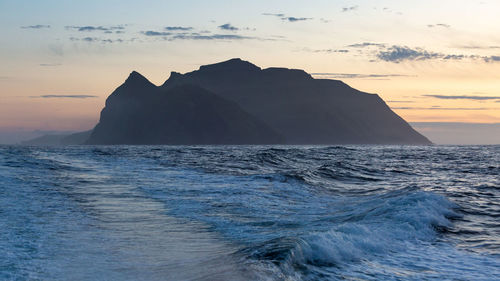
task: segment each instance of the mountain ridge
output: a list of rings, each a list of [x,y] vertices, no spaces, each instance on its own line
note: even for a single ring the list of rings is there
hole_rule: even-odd
[[[378,95],[361,92],[338,80],[316,79],[303,70],[274,67],[263,69],[249,62],[239,59],[233,59],[223,62],[202,66],[198,69],[184,74],[172,71],[169,78],[160,86],[156,86],[138,72],[133,71],[122,85],[117,88],[108,98],[100,119],[87,143],[92,144],[431,144],[429,140],[417,132],[405,121],[391,110]],[[204,131],[202,138],[198,130]]]

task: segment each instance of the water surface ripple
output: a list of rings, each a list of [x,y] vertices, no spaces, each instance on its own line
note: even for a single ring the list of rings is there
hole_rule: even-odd
[[[500,280],[500,146],[89,146],[43,147],[0,146],[0,279],[5,280],[474,280]]]

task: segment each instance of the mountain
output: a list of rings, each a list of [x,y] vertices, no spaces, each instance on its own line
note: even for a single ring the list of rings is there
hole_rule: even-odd
[[[315,79],[301,69],[271,68],[263,69],[240,59],[233,59],[225,62],[202,66],[198,70],[184,74],[172,72],[168,80],[161,86],[157,87],[137,72],[132,72],[127,80],[108,97],[99,122],[88,140],[87,144],[430,144],[429,140],[417,132],[400,117],[392,111],[378,95],[360,92],[337,80]]]
[[[89,138],[91,134],[91,130],[87,131],[69,134],[49,134],[45,135],[29,140],[21,142],[21,145],[31,145],[43,146],[66,145],[81,145],[85,143]]]
[[[115,90],[106,101],[106,106],[102,111],[100,120],[86,143],[91,144],[224,144],[272,144],[285,142],[283,138],[262,121],[244,111],[238,105],[194,84],[185,84],[165,89],[155,86],[145,78],[136,72],[132,72],[124,84]]]

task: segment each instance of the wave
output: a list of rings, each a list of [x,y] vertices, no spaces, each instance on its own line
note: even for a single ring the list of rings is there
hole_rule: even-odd
[[[327,231],[313,232],[300,237],[287,237],[267,241],[259,246],[246,250],[254,258],[266,261],[278,267],[284,276],[300,276],[299,280],[329,280],[333,278],[349,278],[388,279],[397,271],[405,271],[407,275],[416,279],[433,277],[431,263],[411,266],[411,262],[417,259],[437,262],[449,255],[454,255],[468,262],[478,262],[439,241],[442,231],[452,228],[452,220],[461,217],[457,210],[458,206],[442,196],[433,193],[404,189],[367,199],[357,205],[356,211],[351,214],[345,222],[338,223]],[[382,272],[379,268],[391,265],[391,271]],[[364,274],[357,272],[360,268],[364,268]],[[428,252],[433,252],[435,256],[427,256]],[[464,276],[457,274],[457,279]],[[469,272],[474,275],[479,272]]]

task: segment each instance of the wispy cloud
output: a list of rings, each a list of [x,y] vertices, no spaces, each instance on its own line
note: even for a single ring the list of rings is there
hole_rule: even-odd
[[[373,62],[378,60],[387,62],[398,63],[409,61],[424,61],[429,60],[456,61],[464,60],[475,61],[482,61],[488,63],[493,63],[500,62],[500,55],[489,55],[491,56],[468,54],[449,54],[431,51],[417,47],[411,47],[400,45],[388,45],[384,43],[366,42],[349,44],[344,47],[346,49],[324,49],[312,50],[305,48],[304,51],[331,53],[348,53],[356,48],[358,53],[370,56],[374,56],[375,58],[369,61]],[[466,45],[461,48],[474,49],[500,49],[500,46],[486,46]]]
[[[170,32],[157,31],[153,31],[149,30],[150,31],[142,31],[141,33],[147,36],[168,36],[174,34]]]
[[[456,99],[475,100],[481,101],[484,100],[500,100],[500,96],[480,96],[460,95],[422,95],[425,97],[430,97],[440,99],[451,99],[456,100]]]
[[[58,56],[64,56],[64,48],[62,44],[58,43],[53,43],[48,45],[48,51],[52,54]]]
[[[342,12],[349,12],[357,10],[359,7],[357,6],[352,6],[348,7],[343,7],[341,11]]]
[[[96,98],[99,96],[91,95],[41,95],[39,96],[31,96],[31,98],[64,98],[79,99]]]
[[[258,38],[239,35],[231,34],[215,34],[211,35],[193,34],[179,34],[169,38],[171,39],[168,40],[237,40],[252,39],[256,39]]]
[[[303,50],[308,51],[315,53],[348,53],[349,51],[350,50],[344,49],[319,49],[315,50],[305,49]]]
[[[332,78],[339,79],[379,79],[399,77],[416,77],[414,76],[402,74],[368,74],[346,73],[311,73],[311,75],[316,76]]]
[[[387,7],[378,8],[374,7],[374,10],[379,10],[386,13],[399,15],[399,16],[403,15],[403,13],[399,11],[393,10],[391,8]]]
[[[101,39],[94,37],[86,37],[82,38],[70,37],[69,40],[74,41],[92,42],[99,42]]]
[[[463,111],[474,111],[491,110],[495,110],[498,108],[492,108],[478,107],[474,108],[460,107],[453,107],[455,108],[449,107],[443,107],[436,106],[432,107],[391,107],[391,109],[398,110],[447,110],[456,111],[454,110]]]
[[[180,40],[221,40],[225,41],[240,40],[256,39],[265,40],[260,38],[241,35],[235,34],[213,34],[209,31],[191,32],[174,32],[158,31],[151,30],[147,31],[143,31],[140,33],[148,37],[157,37],[161,40],[171,41]],[[239,29],[229,24],[220,25],[219,28],[225,31],[235,31],[239,30]],[[170,27],[170,31],[183,31],[188,30],[188,28],[180,27]]]
[[[38,29],[51,28],[51,26],[49,25],[43,25],[39,24],[37,25],[21,26],[22,29]]]
[[[295,22],[302,21],[312,20],[314,18],[298,17],[285,17],[281,19],[287,21],[291,22]]]
[[[303,17],[300,17],[288,16],[284,14],[280,13],[264,13],[261,15],[268,16],[272,16],[280,18],[282,21],[293,22],[297,22],[311,20],[314,18]]]
[[[381,43],[365,42],[361,42],[363,43],[359,43],[348,45],[345,47],[352,48],[359,48],[376,47],[382,48],[386,47],[386,44]]]
[[[430,52],[420,48],[412,49],[408,47],[404,46],[397,46],[395,45],[385,50],[381,51],[377,54],[377,58],[383,61],[390,62],[398,63],[403,61],[422,60],[427,60],[431,59],[442,58],[444,55],[434,52]]]
[[[262,13],[262,15],[267,16],[273,16],[281,18],[285,17],[285,14],[281,13]]]
[[[108,31],[108,28],[105,28],[101,26],[71,26],[73,27],[68,27],[66,28],[71,28],[75,29],[79,31]]]
[[[168,26],[164,28],[165,30],[170,31],[188,31],[193,30],[193,27],[189,27],[175,26]]]
[[[457,61],[466,59],[476,61],[483,61],[489,63],[500,62],[500,56],[488,56],[474,55],[452,54],[447,54],[436,52],[430,51],[420,48],[412,48],[405,46],[392,45],[394,46],[377,51],[376,57],[380,60],[388,62],[398,63],[406,61],[421,61],[439,59],[446,61],[454,60]]]
[[[389,100],[385,102],[392,103],[413,103],[416,101],[401,100]]]
[[[491,49],[500,49],[500,46],[490,45],[491,46],[479,45],[474,44],[471,44],[467,45],[461,45],[455,46],[455,48],[464,49],[480,49],[484,50]]]
[[[218,28],[223,30],[230,31],[236,31],[240,29],[234,26],[229,23],[227,23],[219,26],[218,27]]]
[[[448,29],[452,27],[451,26],[447,24],[441,23],[437,23],[439,24],[430,24],[426,26],[430,28],[440,27]]]
[[[101,31],[107,33],[114,33],[112,32],[119,33],[123,33],[125,29],[125,27],[121,25],[116,25],[118,26],[107,26],[109,27],[101,26],[65,26],[66,29],[79,31],[80,32],[86,32]]]
[[[500,60],[500,56],[490,56],[488,57],[483,57],[483,59],[487,62],[499,62]]]
[[[39,66],[44,67],[53,67],[60,66],[63,64],[59,63],[41,63],[43,64],[39,64]]]
[[[114,39],[104,38],[106,39],[95,37],[86,37],[80,38],[74,37],[70,37],[69,40],[72,41],[79,42],[77,41],[88,43],[99,43],[104,44],[113,43],[117,43],[132,42],[136,40],[136,38],[128,39]]]

